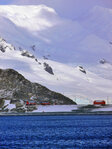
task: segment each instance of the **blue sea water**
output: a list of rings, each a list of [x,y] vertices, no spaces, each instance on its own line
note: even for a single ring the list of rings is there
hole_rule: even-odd
[[[86,116],[82,115],[84,116],[4,116],[0,117],[0,149],[112,149],[112,116],[107,115],[103,116],[92,116]]]

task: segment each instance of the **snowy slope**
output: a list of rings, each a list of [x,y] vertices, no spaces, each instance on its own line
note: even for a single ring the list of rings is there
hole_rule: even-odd
[[[79,67],[75,67],[65,64],[48,60],[38,58],[38,62],[33,58],[28,57],[24,56],[21,55],[22,51],[15,50],[10,44],[9,45],[6,49],[5,52],[0,51],[0,68],[12,68],[18,71],[23,74],[26,78],[34,82],[37,82],[48,87],[48,88],[58,92],[60,92],[69,97],[73,99],[78,98],[75,100],[81,103],[86,103],[90,102],[91,103],[94,99],[98,98],[102,98],[102,99],[108,96],[111,97],[112,89],[111,91],[112,85],[112,80],[108,79],[105,79],[85,69],[87,73],[83,73]],[[46,62],[53,69],[54,75],[52,75],[46,71],[45,72],[44,66],[44,62]],[[0,45],[4,46],[5,48],[8,44],[5,41],[1,39],[0,41]],[[9,48],[12,47],[11,49]]]
[[[0,36],[7,40],[7,43],[1,39],[0,44],[4,45],[6,46],[8,42],[16,47],[16,51],[12,46],[11,51],[9,47],[4,52],[0,51],[0,68],[12,68],[18,71],[24,75],[28,79],[46,86],[51,89],[62,93],[67,96],[73,99],[78,98],[75,100],[79,103],[85,103],[92,102],[92,100],[99,98],[106,99],[107,95],[111,100],[112,92],[112,80],[111,76],[112,72],[112,68],[111,64],[99,64],[99,61],[104,58],[111,63],[112,55],[112,45],[110,44],[112,32],[111,31],[111,20],[112,14],[111,9],[96,6],[90,11],[85,14],[76,20],[72,20],[63,18],[59,16],[57,12],[52,8],[42,5],[20,6],[11,6],[0,6]],[[54,75],[52,75],[45,71],[44,67],[44,63],[47,63],[53,69]],[[34,55],[34,58],[25,57],[21,55],[23,49],[30,51],[30,55]],[[86,71],[86,74],[79,70],[79,65],[83,66]],[[35,60],[37,58],[38,62]]]
[[[94,28],[90,28],[91,24],[91,20],[87,19],[86,23],[89,26],[85,27],[84,21],[80,22],[80,18],[79,20],[74,20],[64,19],[59,16],[58,15],[54,9],[44,6],[46,5],[41,5],[37,6],[33,5],[35,6],[0,6],[0,19],[2,24],[0,27],[0,32],[2,37],[6,39],[17,47],[20,47],[25,48],[31,50],[31,46],[34,45],[36,50],[35,55],[41,55],[39,56],[47,55],[51,55],[50,59],[55,60],[61,62],[71,63],[75,62],[80,63],[91,63],[95,62],[104,57],[111,60],[112,56],[111,55],[112,51],[109,43],[109,39],[105,38],[102,38],[96,34],[99,29],[100,24],[98,22],[98,24],[95,28],[96,32],[93,32]],[[109,34],[109,33],[108,29],[105,37]],[[108,23],[110,20],[110,25],[111,23],[110,18],[109,16]],[[102,22],[102,27],[106,24]],[[100,16],[95,18],[99,20]],[[88,52],[89,54],[89,60],[88,57]],[[94,23],[96,21],[94,20],[93,20]],[[94,14],[96,16],[97,16],[97,12],[96,15]],[[87,22],[88,20],[90,23]],[[96,8],[99,9],[101,8]]]
[[[1,21],[3,25],[2,24],[0,28],[1,36],[18,47],[21,46],[22,48],[26,48],[30,50],[32,45],[35,45],[37,51],[35,54],[38,52],[42,57],[43,53],[47,55],[51,55],[51,59],[63,62],[63,61],[68,62],[71,56],[71,54],[75,57],[74,48],[78,41],[82,39],[86,33],[82,27],[78,22],[69,20],[66,20],[59,17],[54,10],[43,5],[39,5],[41,6],[19,6],[21,7],[15,6],[0,6]],[[10,28],[11,32],[7,29]],[[75,59],[74,58],[73,56],[71,60]]]
[[[44,106],[40,106],[42,105],[38,106],[37,105],[37,110],[32,111],[35,112],[71,112],[73,110],[77,110],[78,108],[78,106],[76,105],[60,105],[62,106],[58,105]]]
[[[10,104],[10,100],[5,100],[4,107],[5,105],[8,110],[9,108],[9,111],[14,108],[16,108],[16,105],[14,104]]]

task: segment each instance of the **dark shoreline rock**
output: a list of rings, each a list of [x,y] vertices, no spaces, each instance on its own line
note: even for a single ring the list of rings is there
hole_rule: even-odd
[[[45,87],[37,83],[33,83],[28,80],[22,75],[16,71],[12,69],[5,69],[7,70],[0,69],[0,98],[10,99],[12,103],[12,100],[24,100],[29,99],[33,96],[35,96],[38,98],[35,100],[40,101],[47,101],[51,103],[52,104],[62,105],[77,104],[70,99],[71,98],[66,97],[63,95],[59,93],[52,91]]]

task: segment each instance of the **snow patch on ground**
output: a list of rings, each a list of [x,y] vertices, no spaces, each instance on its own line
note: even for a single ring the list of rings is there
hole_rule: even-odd
[[[10,100],[5,100],[4,106],[5,106],[7,107],[4,109],[9,109],[10,110],[16,108],[16,105],[14,104],[10,104]],[[7,105],[8,106],[6,106],[6,105]]]
[[[73,110],[77,110],[78,108],[78,106],[76,105],[52,105],[48,106],[50,105],[46,106],[41,106],[41,105],[37,107],[37,110],[32,111],[35,112],[69,112]]]

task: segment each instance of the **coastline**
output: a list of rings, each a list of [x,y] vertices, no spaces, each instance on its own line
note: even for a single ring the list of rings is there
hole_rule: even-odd
[[[82,115],[112,115],[112,111],[108,111],[104,112],[100,111],[102,112],[98,111],[100,112],[36,112],[22,113],[0,113],[0,116],[61,116],[72,115],[76,116],[79,115],[77,116]]]

